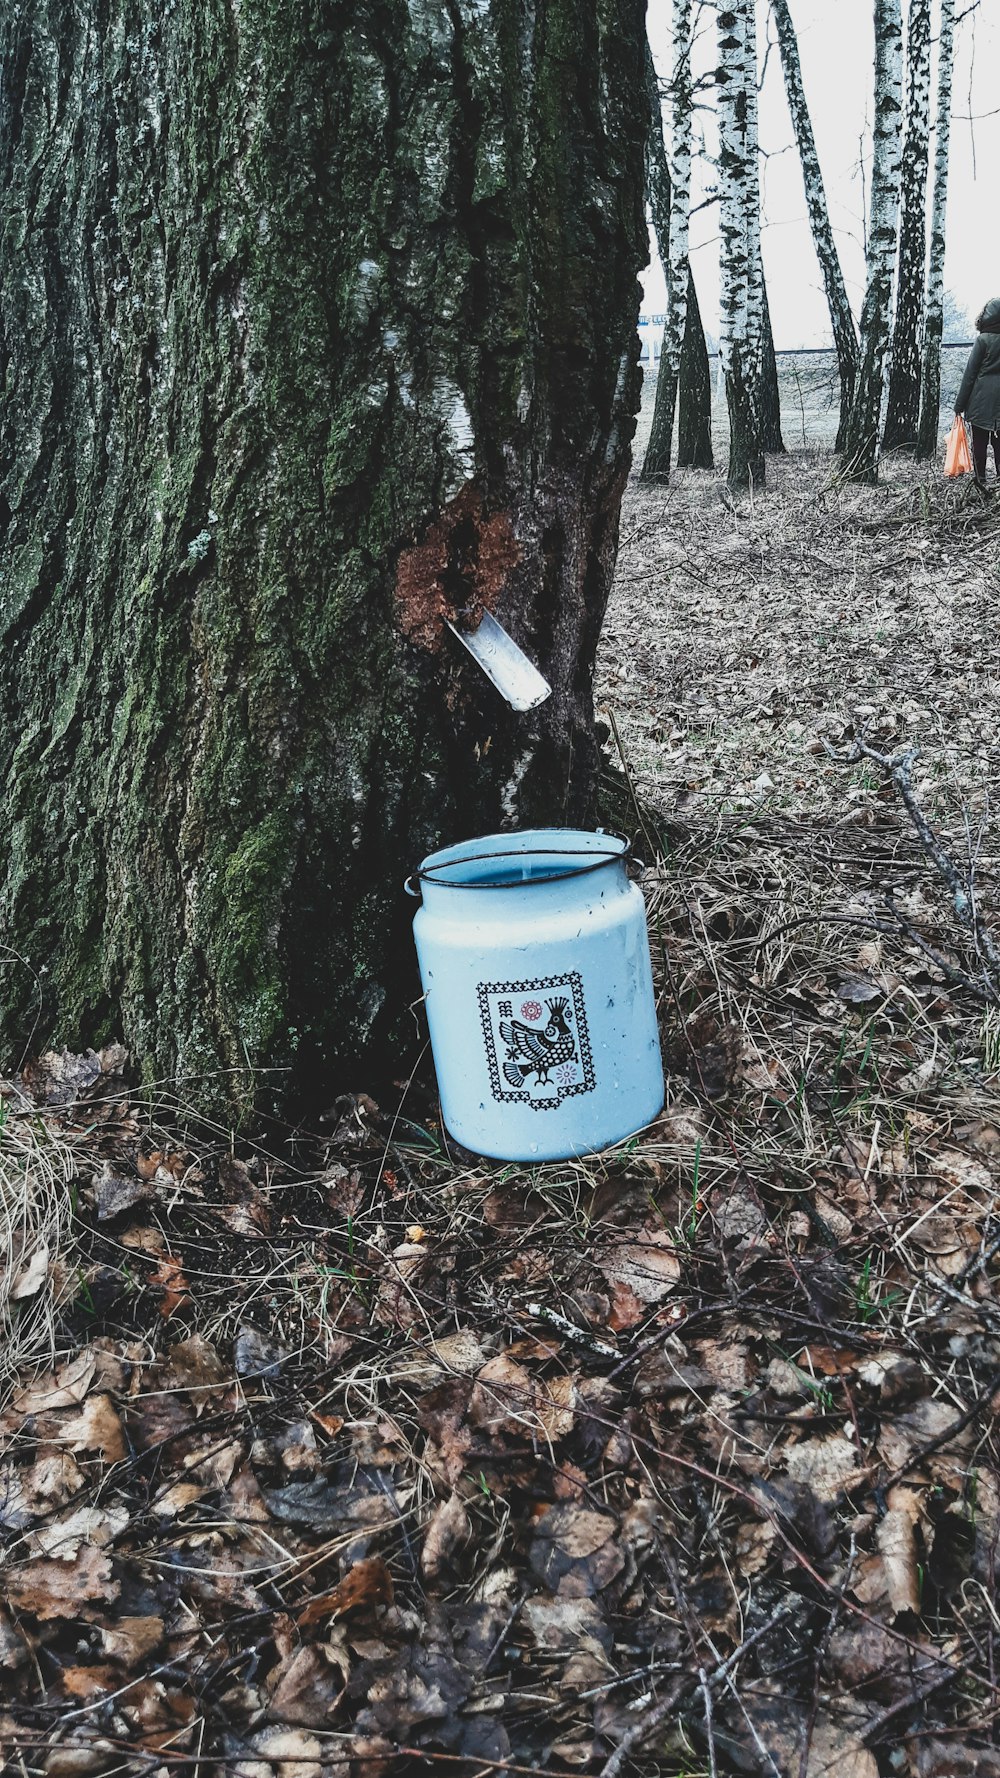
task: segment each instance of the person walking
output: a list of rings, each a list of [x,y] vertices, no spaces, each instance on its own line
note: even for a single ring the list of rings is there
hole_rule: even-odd
[[[988,301],[976,321],[977,337],[970,354],[955,402],[955,412],[971,424],[973,460],[976,486],[985,488],[987,449],[991,441],[997,477],[1000,481],[1000,297]]]

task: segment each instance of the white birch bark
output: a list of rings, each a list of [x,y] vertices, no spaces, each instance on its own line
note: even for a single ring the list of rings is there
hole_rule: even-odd
[[[920,337],[923,306],[926,241],[926,195],[929,153],[931,69],[930,39],[931,0],[910,0],[907,38],[906,115],[901,174],[901,201],[897,284],[890,361],[888,399],[882,449],[916,443],[920,400]]]
[[[663,138],[662,110],[659,83],[647,38],[644,63],[647,107],[646,174],[646,191],[659,255],[667,287],[669,301],[671,276],[669,242],[672,188],[668,160]],[[641,474],[641,480],[667,480],[670,472],[676,380],[671,378],[669,362],[662,347],[657,373],[653,417]]]
[[[693,102],[691,78],[691,28],[692,0],[673,0],[673,62],[670,93],[669,165],[671,189],[668,254],[666,319],[661,357],[661,371],[664,357],[673,386],[677,383],[686,316],[689,274],[689,243],[693,134]]]
[[[868,237],[867,280],[860,329],[860,359],[854,399],[845,434],[842,473],[845,479],[874,482],[877,478],[885,363],[891,315],[900,191],[902,120],[902,24],[900,0],[875,0],[875,71],[873,149]]]
[[[761,215],[756,17],[756,0],[744,0],[744,20],[747,109],[746,151],[747,161],[746,189],[747,193],[748,274],[747,317],[748,350],[756,386],[759,381],[764,323],[764,290],[761,251]]]
[[[939,425],[941,344],[943,325],[945,238],[954,48],[955,10],[954,0],[941,0],[938,57],[934,171],[929,254],[922,353],[920,409],[917,449],[917,458],[931,458],[936,451]]]
[[[735,490],[764,480],[764,456],[760,445],[756,393],[762,303],[759,264],[759,181],[757,177],[755,11],[754,0],[736,0],[718,11],[717,107],[719,136],[718,187],[720,231],[720,358],[725,377],[730,419],[730,452],[728,485]]]
[[[688,434],[686,457],[694,466],[711,466],[710,425],[711,392],[702,388],[700,357],[695,344],[696,366],[692,365],[690,329],[701,333],[700,349],[704,353],[704,341],[688,254],[688,222],[690,211],[691,151],[690,0],[675,0],[682,20],[680,30],[675,16],[675,44],[682,47],[674,57],[671,104],[674,133],[687,131],[686,165],[683,150],[679,162],[680,186],[675,185],[663,135],[659,85],[647,42],[646,82],[649,117],[647,149],[647,193],[667,288],[667,316],[657,375],[653,420],[640,479],[661,481],[669,478],[675,409],[679,386]],[[685,341],[689,345],[686,388],[682,383]],[[703,435],[707,430],[709,442],[706,448]]]
[[[839,449],[853,398],[858,358],[857,333],[831,223],[824,184],[803,83],[797,37],[786,0],[771,0],[783,72],[787,102],[799,153],[809,223],[829,309],[841,387],[840,422],[837,444]]]

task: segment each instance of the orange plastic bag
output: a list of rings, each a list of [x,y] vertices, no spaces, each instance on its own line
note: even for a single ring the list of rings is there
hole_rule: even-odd
[[[944,476],[950,478],[956,477],[972,472],[973,466],[965,421],[957,414],[947,437],[945,447]]]

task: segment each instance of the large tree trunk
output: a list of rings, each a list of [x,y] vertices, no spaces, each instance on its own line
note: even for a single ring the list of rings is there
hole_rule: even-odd
[[[765,462],[760,434],[759,363],[762,304],[759,245],[759,185],[757,173],[755,0],[736,0],[736,4],[718,10],[718,65],[717,69],[719,142],[718,176],[720,223],[720,353],[725,377],[730,423],[729,487],[735,491],[764,482]]]
[[[885,357],[891,319],[900,183],[900,150],[902,103],[902,30],[900,0],[875,0],[875,112],[870,211],[867,250],[867,281],[860,328],[860,359],[854,399],[845,434],[841,474],[846,479],[874,483],[877,479]]]
[[[786,0],[771,0],[778,38],[789,110],[798,145],[809,221],[830,314],[840,382],[840,418],[836,448],[842,451],[847,419],[852,404],[858,359],[857,334],[832,229],[815,140],[803,85],[797,38]]]
[[[183,1077],[187,1099],[232,1113],[255,1099],[369,1083],[398,1056],[413,979],[401,878],[430,845],[507,823],[587,820],[596,778],[590,676],[613,563],[638,392],[636,275],[643,261],[642,0],[446,0],[441,6],[204,0],[152,7],[137,0],[23,1],[0,15],[0,531],[2,772],[8,798],[0,845],[0,896],[7,956],[0,1033],[8,1062],[26,1040],[82,1044],[123,1032],[144,1078]],[[493,607],[552,680],[553,698],[529,716],[512,714],[443,625],[446,614]]]
[[[693,275],[689,272],[685,327],[681,351],[678,395],[677,466],[711,470],[714,465],[711,420],[712,404],[712,381],[706,340]]]
[[[917,457],[923,459],[933,458],[937,448],[940,413],[941,345],[943,326],[945,239],[955,22],[954,0],[941,0],[938,53],[937,100],[933,189],[921,373],[920,411],[918,428]]]
[[[907,36],[906,120],[902,160],[898,268],[883,449],[916,443],[920,400],[920,343],[925,274],[926,230],[926,191],[929,154],[930,105],[930,0],[910,0]]]

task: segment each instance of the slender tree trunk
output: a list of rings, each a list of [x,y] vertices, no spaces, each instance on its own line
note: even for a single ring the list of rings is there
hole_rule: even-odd
[[[954,46],[955,9],[953,0],[941,0],[938,52],[937,105],[931,225],[921,372],[920,409],[916,457],[927,460],[936,454],[940,416],[941,343],[943,330],[945,236]]]
[[[678,467],[712,468],[712,381],[708,375],[708,354],[687,247],[690,205],[690,134],[692,130],[692,95],[690,91],[690,0],[678,0],[679,18],[674,18],[674,43],[681,45],[674,60],[673,97],[673,154],[667,163],[660,109],[660,87],[650,54],[646,55],[646,87],[649,103],[649,144],[645,183],[667,289],[667,317],[657,371],[657,392],[641,476],[642,482],[665,482],[671,472],[674,414],[680,388],[680,413],[678,417]]]
[[[753,0],[741,0],[718,11],[718,85],[720,253],[720,355],[724,372],[730,423],[730,455],[727,482],[732,491],[763,482],[765,474],[758,403],[761,311],[759,265],[759,213],[754,213],[758,194],[755,86],[755,33]]]
[[[762,307],[763,319],[759,400],[761,421],[761,441],[765,453],[784,454],[785,450],[781,430],[781,411],[779,382],[767,295],[766,284],[762,281],[763,302]]]
[[[651,55],[647,54],[647,86],[650,94],[651,136],[651,159],[663,159],[655,181],[667,196],[664,237],[656,228],[666,282],[666,314],[657,381],[653,423],[641,479],[666,478],[669,472],[674,413],[691,276],[688,249],[692,147],[692,104],[690,58],[691,0],[674,0],[672,45],[673,63],[670,93],[671,118],[669,163],[664,153],[659,88],[653,68]]]
[[[883,449],[916,443],[920,400],[920,344],[924,291],[926,242],[926,193],[929,153],[931,0],[910,0],[907,37],[906,122],[902,157],[899,256]]]
[[[841,473],[844,478],[874,483],[877,479],[885,358],[891,315],[900,185],[900,151],[902,112],[902,30],[900,0],[875,0],[875,114],[867,262],[867,282],[860,327],[860,357],[855,396],[846,430]]]
[[[647,112],[646,165],[646,193],[669,300],[672,274],[669,247],[671,198],[670,171],[663,138],[662,113],[659,84],[647,38],[644,55],[645,94]],[[665,334],[657,369],[653,416],[640,478],[644,481],[665,481],[669,478],[676,385],[676,376],[664,351]]]
[[[330,1093],[402,1071],[413,975],[402,878],[430,845],[504,824],[589,819],[597,770],[590,687],[637,407],[636,276],[647,255],[642,203],[641,0],[448,0],[440,7],[227,1],[23,0],[0,13],[0,766],[7,802],[0,838],[0,899],[6,954],[0,1037],[9,1063],[27,1039],[82,1045],[123,1033],[143,1078],[184,1077],[184,1097],[232,1116],[264,1094]],[[493,607],[551,679],[553,697],[528,717],[511,712],[444,626],[445,616]]]
[[[809,221],[830,314],[840,382],[840,418],[836,448],[839,452],[843,447],[847,417],[852,404],[858,360],[857,334],[829,215],[825,190],[803,85],[797,38],[786,0],[771,0],[784,76],[787,101],[799,151]]]
[[[714,465],[711,418],[712,412],[712,380],[706,340],[693,276],[689,274],[685,327],[681,353],[678,402],[677,466],[711,470]]]

